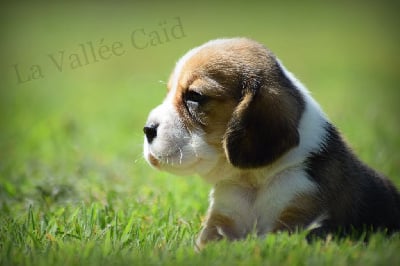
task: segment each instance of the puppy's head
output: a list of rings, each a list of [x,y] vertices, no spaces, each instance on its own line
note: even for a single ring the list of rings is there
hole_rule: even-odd
[[[286,76],[273,54],[260,44],[247,39],[237,38],[211,41],[190,51],[178,61],[168,83],[168,95],[161,105],[152,110],[144,129],[145,134],[144,155],[147,161],[157,168],[179,174],[198,173],[205,176],[217,168],[229,166],[238,169],[258,168],[272,163],[299,144],[298,124],[304,108],[304,101],[301,94]]]

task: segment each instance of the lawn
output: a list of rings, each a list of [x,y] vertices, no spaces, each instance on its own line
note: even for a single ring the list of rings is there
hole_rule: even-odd
[[[400,72],[399,50],[400,44],[398,5],[383,1],[379,3],[349,2],[330,4],[294,1],[287,3],[272,1],[268,3],[231,1],[229,5],[210,2],[162,3],[105,3],[98,4],[94,2],[61,4],[41,3],[1,4],[0,121],[0,265],[294,265],[400,265],[400,235],[387,238],[375,234],[368,243],[348,239],[319,241],[309,245],[304,239],[304,231],[293,235],[277,234],[260,239],[252,236],[245,240],[232,243],[224,242],[210,244],[200,255],[194,252],[193,243],[207,207],[209,185],[196,176],[178,177],[151,169],[142,158],[143,128],[148,112],[162,100],[166,93],[165,84],[175,63],[187,50],[208,40],[220,37],[243,36],[254,38],[269,47],[299,79],[304,82],[359,156],[370,165],[388,176],[400,187],[400,118]]]

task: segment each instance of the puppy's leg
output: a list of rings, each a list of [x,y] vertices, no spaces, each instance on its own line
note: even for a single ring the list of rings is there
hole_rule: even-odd
[[[230,240],[238,239],[239,235],[236,228],[235,221],[231,218],[225,215],[214,212],[209,214],[201,231],[196,241],[196,250],[200,250],[204,247],[207,242],[220,240],[225,237]]]
[[[196,247],[198,250],[202,249],[207,242],[218,240],[224,238],[231,240],[239,239],[245,237],[254,226],[256,221],[254,211],[252,206],[254,202],[254,198],[255,194],[252,188],[239,183],[224,181],[216,185],[210,196],[210,205],[206,219],[204,223],[203,228],[196,242]]]

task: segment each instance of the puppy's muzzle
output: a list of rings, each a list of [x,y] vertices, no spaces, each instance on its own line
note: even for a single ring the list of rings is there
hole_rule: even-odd
[[[157,137],[157,129],[159,125],[158,123],[150,123],[146,125],[145,126],[143,129],[145,135],[148,143],[151,144],[153,140]]]

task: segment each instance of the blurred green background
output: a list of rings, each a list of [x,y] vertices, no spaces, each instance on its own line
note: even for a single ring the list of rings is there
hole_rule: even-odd
[[[142,157],[143,125],[150,110],[161,102],[166,93],[165,84],[175,63],[187,50],[211,39],[223,37],[246,36],[261,42],[271,49],[283,62],[309,89],[361,158],[375,168],[389,176],[400,186],[399,123],[400,46],[398,5],[388,1],[337,1],[330,3],[323,1],[232,1],[219,3],[210,1],[160,2],[152,1],[80,2],[62,3],[47,2],[2,4],[0,15],[1,44],[0,81],[0,198],[3,208],[16,208],[37,200],[55,201],[61,199],[105,202],[112,199],[117,203],[139,198],[153,191],[181,191],[179,195],[191,197],[190,208],[205,209],[208,186],[197,178],[182,179],[159,173],[147,166]],[[80,45],[89,43],[98,51],[103,44],[110,47],[117,42],[122,43],[121,55],[85,64]],[[132,33],[137,30],[139,34],[135,40],[143,44],[158,34],[160,42],[140,50],[132,45]],[[83,67],[71,68],[71,54],[78,54]],[[59,64],[64,53],[61,72],[49,56]],[[193,188],[199,191],[198,198],[191,192]],[[31,79],[38,76],[38,65],[43,78]],[[169,42],[165,38],[165,31],[169,37]],[[170,33],[175,28],[175,37]]]

